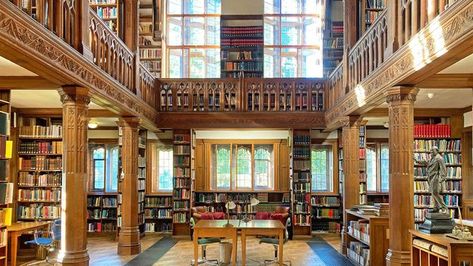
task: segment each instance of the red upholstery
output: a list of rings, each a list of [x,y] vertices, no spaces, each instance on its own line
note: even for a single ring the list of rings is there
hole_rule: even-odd
[[[207,212],[205,207],[201,206],[191,207],[192,215],[193,219],[194,218],[196,224],[199,220],[216,220],[225,219],[225,213],[221,212]]]
[[[270,219],[270,213],[268,212],[257,212],[255,216],[255,219],[258,220],[266,220]]]
[[[213,216],[213,219],[216,220],[221,220],[225,219],[225,213],[223,212],[214,212],[210,214],[214,215]]]
[[[273,220],[277,220],[281,221],[282,224],[285,225],[287,217],[289,216],[287,215],[285,215],[281,213],[273,213],[270,215],[270,219]]]
[[[255,216],[255,219],[260,220],[269,220],[269,219],[273,220],[277,220],[281,221],[282,224],[285,225],[287,220],[289,216],[289,207],[281,206],[277,206],[273,213],[267,212],[257,212]]]
[[[213,220],[214,218],[213,214],[208,212],[204,212],[206,213],[201,213],[200,215],[200,219],[203,220]]]

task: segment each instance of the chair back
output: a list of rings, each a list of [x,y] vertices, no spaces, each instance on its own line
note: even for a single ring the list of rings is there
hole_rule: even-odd
[[[54,221],[51,228],[52,236],[53,240],[58,241],[62,240],[61,239],[61,221],[59,218],[58,220],[54,220]]]

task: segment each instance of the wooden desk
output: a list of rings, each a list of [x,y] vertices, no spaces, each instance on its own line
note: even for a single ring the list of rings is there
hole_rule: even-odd
[[[278,253],[279,255],[279,265],[283,265],[283,248],[284,240],[285,226],[278,220],[253,220],[247,223],[241,222],[238,228],[241,230],[242,248],[242,265],[246,265],[246,237],[251,235],[256,236],[254,235],[274,236],[278,237],[279,241]]]
[[[236,266],[237,256],[237,245],[238,241],[237,232],[239,221],[237,220],[230,220],[230,224],[232,224],[232,227],[225,227],[225,224],[227,224],[227,220],[200,220],[194,227],[193,239],[194,251],[194,261],[197,262],[199,253],[198,248],[198,238],[209,237],[223,237],[227,238],[232,239],[232,265]]]
[[[51,222],[45,221],[41,221],[43,222],[28,222],[14,223],[10,226],[7,226],[8,233],[11,243],[11,266],[16,266],[17,253],[18,249],[18,237],[27,232],[33,231],[42,228],[47,230],[48,229]]]

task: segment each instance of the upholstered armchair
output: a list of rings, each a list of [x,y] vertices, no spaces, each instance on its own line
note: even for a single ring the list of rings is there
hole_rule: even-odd
[[[284,225],[286,225],[288,233],[288,238],[292,240],[293,232],[290,220],[290,207],[284,206],[277,206],[273,212],[257,212],[255,216],[255,219],[260,220],[279,220]]]
[[[191,212],[190,227],[191,240],[193,237],[193,229],[196,223],[201,220],[220,220],[225,219],[225,213],[223,212],[209,212],[207,211],[205,206],[196,206],[191,208]]]

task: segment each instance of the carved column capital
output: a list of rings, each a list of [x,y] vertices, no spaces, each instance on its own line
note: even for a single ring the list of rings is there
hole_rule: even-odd
[[[340,123],[342,127],[343,128],[348,127],[359,126],[360,121],[361,123],[360,116],[352,115],[350,116],[346,116],[340,119]]]
[[[58,89],[58,91],[60,95],[60,99],[63,104],[70,103],[84,104],[87,105],[90,103],[90,98],[88,94],[89,90],[86,88],[75,86],[63,86],[62,88]]]
[[[385,94],[386,97],[386,101],[388,104],[396,102],[406,101],[415,102],[417,93],[418,93],[419,89],[414,87],[401,86],[397,86],[391,88],[387,90]]]
[[[126,128],[138,129],[141,124],[141,119],[140,119],[137,117],[121,117],[118,121],[117,123],[119,127]]]

